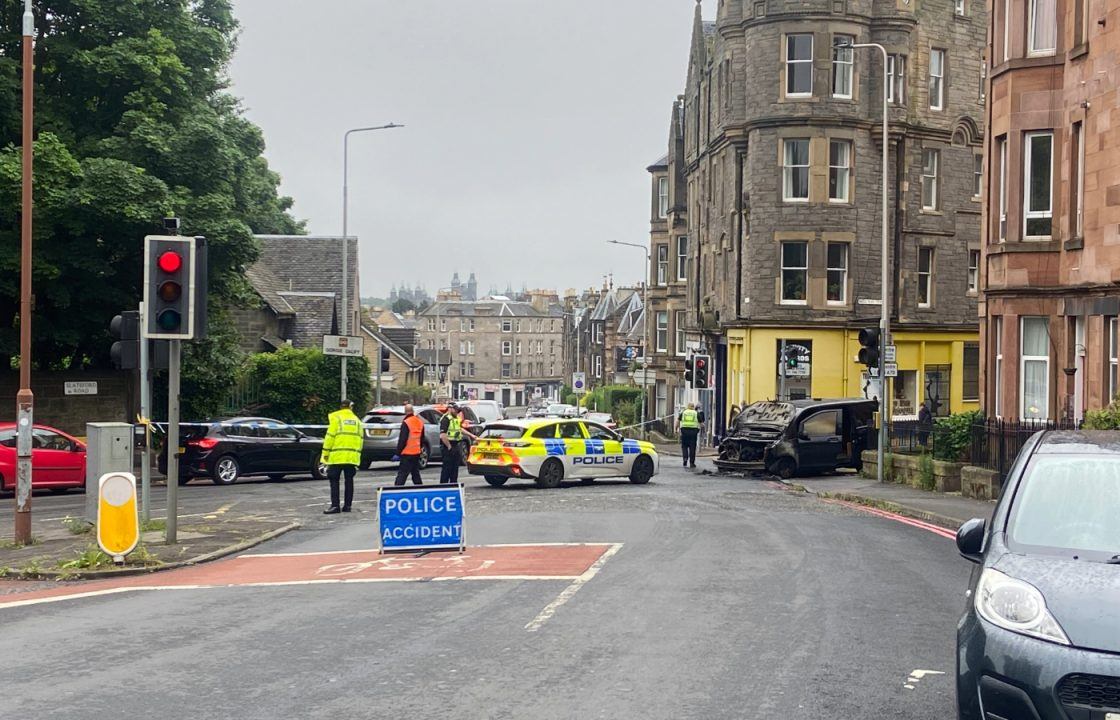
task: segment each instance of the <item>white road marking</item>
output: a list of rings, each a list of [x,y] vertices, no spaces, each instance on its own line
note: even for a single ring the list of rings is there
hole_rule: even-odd
[[[909,674],[903,686],[905,689],[914,690],[917,684],[924,678],[928,676],[932,676],[945,675],[945,672],[940,671],[916,669]]]
[[[537,632],[556,612],[560,607],[566,603],[601,570],[605,563],[622,548],[622,543],[616,543],[606,550],[592,566],[567,587],[532,620],[523,628],[529,632]]]
[[[245,554],[238,556],[248,558],[271,557],[303,557],[370,552],[379,552],[377,548],[360,548],[347,550],[329,551],[316,551],[281,553],[267,553]],[[484,548],[507,547],[513,548],[520,547],[574,547],[597,546],[612,546],[616,544],[608,542],[585,542],[581,543],[565,542],[553,542],[551,543],[526,543],[504,544],[490,544],[476,547]],[[469,551],[472,546],[468,546]]]

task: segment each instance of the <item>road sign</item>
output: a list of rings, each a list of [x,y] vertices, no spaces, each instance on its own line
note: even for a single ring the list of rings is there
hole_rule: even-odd
[[[64,382],[64,394],[68,396],[73,395],[98,395],[98,387],[96,381],[79,381],[75,382]]]
[[[131,473],[123,472],[112,472],[101,476],[98,483],[99,495],[97,518],[97,541],[103,551],[119,563],[136,547],[140,537],[135,477]]]
[[[412,486],[390,486],[378,488],[378,534],[381,552],[406,550],[457,549],[461,550],[465,547],[463,530],[464,502],[463,485],[452,485]]]
[[[887,345],[884,349],[884,361],[888,363],[896,363],[896,345]]]
[[[652,370],[638,370],[633,373],[633,377],[636,384],[648,386],[656,384],[656,372]]]
[[[363,338],[359,336],[324,335],[323,340],[323,353],[326,355],[332,355],[348,357],[361,357],[363,354]]]
[[[581,394],[586,393],[587,389],[586,382],[586,373],[582,372],[573,372],[572,379],[572,385],[573,391],[577,394]]]
[[[893,362],[885,362],[884,365],[884,377],[897,377],[898,373],[897,364]]]

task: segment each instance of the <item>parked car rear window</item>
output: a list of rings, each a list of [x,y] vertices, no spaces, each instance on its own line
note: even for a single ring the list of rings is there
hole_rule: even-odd
[[[371,413],[364,419],[364,423],[368,424],[389,425],[400,425],[404,419],[403,413]]]
[[[1055,455],[1035,455],[1028,467],[1015,498],[1009,522],[1009,539],[1014,549],[1018,546],[1055,550],[1063,554],[1074,551],[1105,554],[1104,559],[1120,553],[1120,459],[1093,455]]]
[[[514,426],[490,425],[485,428],[480,437],[490,439],[496,439],[509,440],[521,438],[525,432],[524,428]]]

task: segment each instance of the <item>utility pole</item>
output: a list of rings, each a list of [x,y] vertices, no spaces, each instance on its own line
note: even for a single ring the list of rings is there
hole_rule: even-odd
[[[31,522],[32,488],[32,441],[34,397],[31,387],[31,322],[33,298],[32,293],[33,143],[33,67],[34,17],[30,0],[25,0],[22,22],[23,28],[22,67],[22,200],[20,322],[20,388],[17,395],[17,461],[14,528],[16,544],[26,545],[32,541]]]
[[[780,342],[779,367],[779,401],[785,400],[787,395],[786,378],[786,340],[782,339]]]
[[[151,436],[150,420],[152,416],[151,400],[150,341],[139,332],[138,344],[140,372],[140,412],[143,424],[144,436],[144,441],[141,459],[141,520],[146,523],[150,518],[151,458],[150,454]],[[146,310],[145,303],[141,301],[140,308],[141,327],[146,327],[145,314]]]

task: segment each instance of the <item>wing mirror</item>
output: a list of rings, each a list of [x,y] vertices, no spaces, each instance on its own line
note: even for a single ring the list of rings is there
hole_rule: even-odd
[[[986,521],[982,518],[974,518],[961,525],[957,532],[956,542],[960,555],[971,562],[978,563],[982,562],[982,556],[984,541],[986,534]]]

